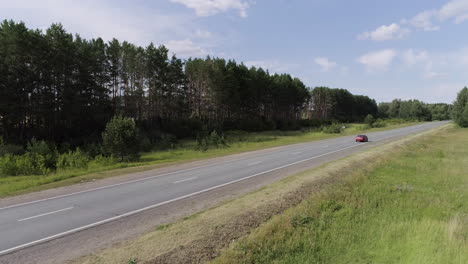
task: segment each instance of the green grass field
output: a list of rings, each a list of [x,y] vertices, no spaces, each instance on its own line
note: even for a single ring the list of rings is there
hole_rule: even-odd
[[[412,263],[468,263],[468,147],[468,129],[450,128],[441,133],[418,140],[382,159],[377,159],[364,168],[352,170],[338,185],[331,186],[326,190],[310,197],[298,206],[290,209],[265,223],[248,236],[235,243],[213,262],[217,264],[228,263]]]
[[[12,176],[0,177],[0,197],[4,197],[13,195],[70,185],[77,183],[100,179],[158,168],[167,165],[215,157],[279,146],[323,139],[366,132],[392,129],[417,124],[415,123],[392,123],[390,119],[387,126],[383,128],[378,128],[366,129],[362,124],[349,124],[342,134],[327,134],[316,130],[306,131],[271,131],[255,133],[230,132],[227,136],[228,145],[224,147],[208,149],[207,151],[196,150],[196,142],[192,140],[180,142],[175,148],[162,151],[156,151],[143,154],[139,162],[124,163],[115,163],[106,165],[98,164],[92,164],[86,169],[59,171],[43,176],[31,175],[33,176]]]

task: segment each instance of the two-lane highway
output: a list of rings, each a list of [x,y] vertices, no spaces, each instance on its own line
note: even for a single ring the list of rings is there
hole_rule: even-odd
[[[292,145],[277,151],[273,151],[257,155],[253,154],[245,157],[172,172],[98,188],[0,208],[0,256],[16,251],[47,241],[106,223],[178,201],[259,176],[336,153],[351,149],[359,149],[368,144],[355,142],[353,136],[347,136],[332,139]],[[413,133],[420,132],[446,124],[446,122],[433,122],[414,126],[381,132],[369,133],[370,144],[389,139],[398,139]]]

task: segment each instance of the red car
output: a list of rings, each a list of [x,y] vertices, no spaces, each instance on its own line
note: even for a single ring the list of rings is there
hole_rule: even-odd
[[[368,137],[365,135],[357,135],[355,140],[357,141],[355,142],[368,142]]]

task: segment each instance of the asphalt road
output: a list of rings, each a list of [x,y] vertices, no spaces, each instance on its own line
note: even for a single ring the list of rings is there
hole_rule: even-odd
[[[235,158],[205,165],[171,172],[88,190],[58,196],[0,208],[0,257],[38,244],[117,220],[132,216],[150,209],[161,207],[181,200],[195,197],[199,195],[260,176],[265,176],[281,169],[300,165],[330,155],[350,150],[357,150],[381,141],[401,138],[411,134],[428,130],[445,124],[448,122],[432,122],[409,127],[367,134],[369,137],[370,143],[356,143],[353,136],[348,136],[325,140],[292,145],[278,150],[255,155],[255,153],[242,158]]]

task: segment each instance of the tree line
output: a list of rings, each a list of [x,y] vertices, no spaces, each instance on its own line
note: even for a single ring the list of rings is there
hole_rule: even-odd
[[[378,111],[376,101],[366,96],[353,95],[345,89],[332,89],[325,87],[309,88],[299,79],[287,74],[271,74],[265,69],[247,66],[236,61],[210,57],[189,59],[184,61],[171,54],[165,46],[156,46],[151,43],[146,48],[115,39],[107,43],[100,38],[88,40],[69,33],[59,24],[53,24],[46,31],[28,29],[24,23],[4,20],[0,26],[0,131],[5,141],[24,144],[33,138],[42,139],[58,143],[66,142],[76,146],[100,141],[102,132],[110,119],[115,116],[131,117],[143,133],[153,140],[163,133],[169,133],[179,137],[194,137],[201,131],[240,129],[250,131],[277,129],[296,129],[302,126],[316,126],[334,121],[344,122],[361,121],[369,114],[376,115]]]
[[[395,99],[391,102],[383,102],[379,104],[378,109],[378,117],[383,118],[396,118],[408,120],[424,121],[443,120],[447,120],[451,119],[452,109],[453,106],[450,104],[441,103],[433,104],[429,104],[422,102],[418,100],[407,100]]]

